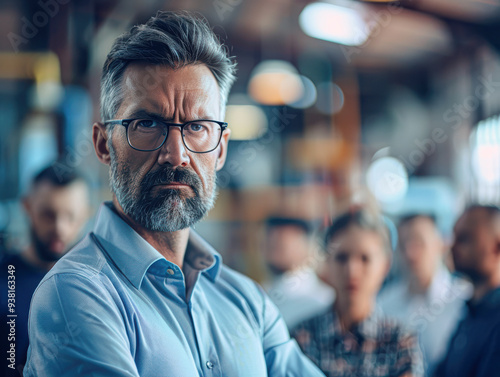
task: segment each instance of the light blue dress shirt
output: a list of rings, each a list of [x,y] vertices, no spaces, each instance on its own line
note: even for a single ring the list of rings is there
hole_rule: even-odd
[[[224,266],[220,255],[191,229],[183,270],[167,260],[128,225],[105,203],[100,209],[94,231],[88,235],[55,265],[38,286],[31,303],[29,326],[30,349],[24,375],[29,377],[56,376],[118,376],[185,377],[208,376],[247,377],[284,376],[308,377],[325,376],[300,351],[295,341],[291,339],[280,314],[260,287],[250,279]]]

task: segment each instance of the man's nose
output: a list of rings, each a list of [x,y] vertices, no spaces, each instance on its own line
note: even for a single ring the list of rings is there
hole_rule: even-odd
[[[413,260],[418,259],[418,257],[422,255],[422,248],[418,245],[414,243],[409,242],[402,244],[402,251],[405,258],[409,260]]]
[[[70,225],[68,220],[65,216],[59,215],[57,215],[54,222],[54,231],[55,235],[59,238],[65,238],[67,233],[68,233],[68,229]]]
[[[164,164],[168,163],[174,167],[184,167],[189,164],[190,160],[187,149],[183,141],[181,127],[170,127],[168,131],[168,136],[164,144],[160,150],[160,153],[158,159],[158,164]]]

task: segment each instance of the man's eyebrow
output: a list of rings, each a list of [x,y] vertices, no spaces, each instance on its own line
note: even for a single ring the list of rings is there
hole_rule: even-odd
[[[139,109],[134,111],[127,117],[130,118],[144,118],[167,122],[172,122],[175,120],[171,117],[165,117],[161,114],[143,109]],[[193,121],[203,119],[212,119],[214,118],[206,115],[205,116],[197,117],[185,121]]]
[[[156,120],[170,122],[174,120],[171,118],[167,118],[165,117],[161,114],[153,112],[143,109],[139,109],[134,111],[127,117],[130,118],[144,118]]]

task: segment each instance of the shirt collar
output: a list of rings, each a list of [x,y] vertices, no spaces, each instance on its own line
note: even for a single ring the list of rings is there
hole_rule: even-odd
[[[428,290],[427,294],[429,301],[438,300],[447,294],[452,284],[452,277],[450,273],[444,265],[440,264],[432,280]]]
[[[375,307],[371,314],[363,321],[353,327],[348,331],[353,335],[358,338],[369,339],[376,339],[377,337],[379,324],[382,314],[379,308]],[[337,336],[342,337],[342,327],[338,316],[333,308],[332,308],[327,315],[326,323],[328,323],[328,329],[323,333],[330,334],[334,333]]]
[[[452,276],[451,274],[444,265],[440,264],[437,269],[434,275],[428,288],[425,292],[421,293],[417,293],[412,291],[410,281],[406,281],[406,285],[404,287],[404,296],[410,298],[418,297],[422,297],[429,302],[437,300],[441,300],[443,296],[447,295],[452,283]]]
[[[466,305],[467,304],[469,311],[472,316],[483,315],[488,315],[492,312],[496,316],[500,308],[500,287],[494,289],[489,292],[477,302],[472,300],[467,301]]]
[[[179,267],[166,259],[123,220],[114,210],[111,201],[101,204],[97,217],[93,234],[97,240],[100,247],[107,254],[114,264],[131,283],[138,290],[147,271],[157,275],[166,276],[166,269],[171,268],[178,269]],[[219,275],[222,262],[222,257],[204,239],[191,229],[185,254],[184,261],[193,268],[200,270],[211,280],[215,281]],[[210,263],[208,267],[203,266]]]
[[[376,307],[369,316],[363,321],[358,324],[352,331],[354,333],[360,336],[365,339],[377,339],[378,329],[380,325],[381,311]]]

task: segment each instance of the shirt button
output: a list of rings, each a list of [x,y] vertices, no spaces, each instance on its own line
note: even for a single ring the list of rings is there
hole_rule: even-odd
[[[174,273],[175,273],[173,269],[169,268],[168,267],[167,272],[169,275],[174,275]]]
[[[214,365],[211,361],[207,361],[206,364],[206,365],[208,369],[212,369],[214,366]]]

